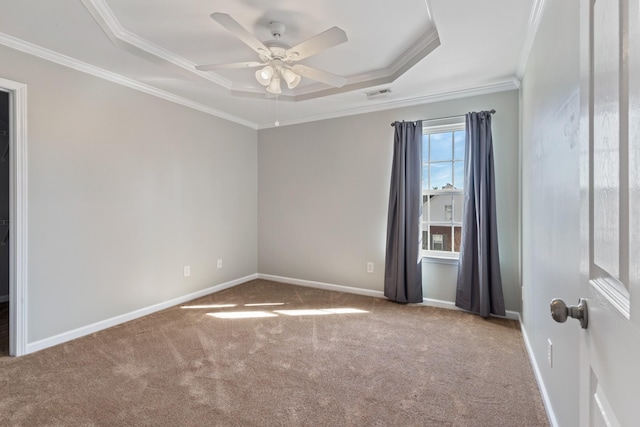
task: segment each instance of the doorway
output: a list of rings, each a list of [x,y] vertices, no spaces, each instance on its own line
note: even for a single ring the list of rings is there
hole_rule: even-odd
[[[0,116],[7,118],[8,126],[0,129],[8,131],[8,147],[6,144],[0,148],[0,160],[4,154],[4,162],[0,161],[0,169],[6,168],[8,172],[7,184],[0,190],[1,199],[7,202],[7,216],[0,219],[6,221],[4,225],[0,225],[0,256],[4,253],[8,253],[8,263],[4,257],[8,272],[0,278],[0,297],[6,297],[7,293],[2,286],[8,281],[8,302],[1,307],[8,310],[8,320],[4,310],[0,311],[0,354],[4,354],[6,334],[8,328],[8,356],[20,356],[28,353],[26,324],[27,320],[27,258],[28,254],[27,237],[28,210],[27,203],[28,198],[27,189],[27,88],[25,84],[0,77]],[[0,186],[4,184],[0,178]],[[1,244],[5,240],[4,249]]]
[[[9,158],[10,130],[10,100],[9,93],[4,91],[0,91],[0,357],[4,357],[9,355],[9,306],[10,302],[9,293],[10,288],[9,283],[9,225],[10,199],[9,195],[10,187],[9,181],[10,177]]]

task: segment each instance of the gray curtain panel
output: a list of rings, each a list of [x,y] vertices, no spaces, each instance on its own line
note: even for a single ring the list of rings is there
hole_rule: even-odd
[[[505,311],[500,269],[498,247],[494,176],[494,166],[491,125],[492,113],[488,111],[478,113],[472,112],[466,115],[465,182],[465,189],[462,238],[457,283],[456,306],[484,317],[490,316],[490,314],[505,315]]]
[[[422,121],[415,122],[395,122],[394,149],[391,179],[387,231],[387,238],[385,270],[384,295],[391,300],[400,303],[416,303],[423,302],[422,289],[422,273],[420,241],[420,223],[422,203],[421,188],[422,162]]]

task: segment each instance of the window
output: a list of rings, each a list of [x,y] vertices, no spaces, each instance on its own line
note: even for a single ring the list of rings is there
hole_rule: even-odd
[[[423,200],[422,223],[422,244],[423,256],[448,257],[457,258],[460,250],[462,230],[464,181],[465,123],[457,123],[451,124],[424,126],[423,130],[422,193]]]

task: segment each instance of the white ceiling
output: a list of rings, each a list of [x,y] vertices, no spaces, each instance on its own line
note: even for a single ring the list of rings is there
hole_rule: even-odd
[[[55,0],[0,0],[0,43],[68,65],[255,128],[271,127],[277,119],[282,125],[421,103],[447,98],[517,88],[519,71],[526,56],[538,0],[401,0],[372,2],[368,0],[317,0],[310,2],[295,0]],[[196,65],[258,60],[257,54],[209,17],[212,12],[226,12],[261,41],[272,39],[267,26],[270,21],[279,21],[287,27],[280,41],[295,45],[336,25],[347,33],[348,41],[300,62],[348,78],[348,83],[340,91],[305,78],[296,90],[284,90],[279,100],[267,99],[253,75],[255,68],[207,72],[194,70]],[[391,93],[383,98],[369,100],[365,93],[390,87]]]

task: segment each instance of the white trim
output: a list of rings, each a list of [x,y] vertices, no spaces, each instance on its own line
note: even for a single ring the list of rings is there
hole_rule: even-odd
[[[456,253],[456,257],[451,257],[432,255],[428,254],[424,256],[424,252],[429,252],[423,250],[422,263],[430,263],[450,265],[455,265],[455,266],[459,265],[459,260],[458,253]]]
[[[523,78],[526,67],[540,23],[543,13],[545,4],[545,0],[534,0],[530,14],[528,23],[526,36],[516,70],[516,75],[519,80]]]
[[[27,330],[27,297],[28,281],[27,277],[28,255],[28,230],[27,139],[27,88],[26,84],[0,78],[0,87],[10,93],[10,119],[11,123],[10,134],[10,167],[9,199],[10,211],[9,215],[11,240],[9,244],[9,314],[10,318],[9,343],[9,354],[13,356],[19,356],[26,353]]]
[[[523,193],[524,189],[523,180],[523,120],[524,103],[522,90],[518,90],[518,104],[519,108],[518,119],[518,174],[517,178],[518,182],[517,232],[517,269],[521,295],[520,311],[524,316],[525,302],[524,275],[523,272]]]
[[[446,309],[457,311],[465,311],[460,308],[456,306],[453,302],[435,299],[427,298],[423,298],[423,303],[419,303],[422,305]]]
[[[246,126],[253,129],[257,129],[257,124],[241,118],[179,96],[136,81],[132,79],[89,64],[53,51],[16,38],[0,32],[0,44],[4,45],[8,47],[40,58],[117,84],[199,111]]]
[[[369,289],[357,288],[334,284],[285,277],[265,274],[258,274],[258,279],[268,280],[278,282],[307,287],[354,294],[379,298],[386,298],[383,292]],[[465,311],[455,306],[453,302],[439,300],[426,298],[423,298],[423,302],[416,304],[454,310]],[[515,320],[519,320],[519,313],[507,310],[505,318]]]
[[[202,78],[213,82],[228,89],[231,89],[231,81],[213,73],[200,71],[195,68],[196,64],[174,54],[123,28],[122,26],[104,0],[81,0],[81,2],[112,42],[120,48],[149,60],[156,62],[158,58],[162,59],[196,75]]]
[[[9,295],[2,295],[4,296],[0,296],[0,303],[8,302],[9,300]]]
[[[32,353],[50,347],[106,329],[117,325],[126,322],[163,310],[188,301],[215,293],[258,278],[258,274],[254,274],[221,284],[166,301],[144,308],[120,315],[50,337],[31,343],[27,344],[27,353]]]
[[[400,100],[393,100],[381,103],[326,113],[310,116],[299,119],[280,121],[279,127],[328,119],[337,118],[353,115],[369,113],[425,104],[489,94],[519,89],[521,83],[514,77],[513,79],[501,80],[491,84],[447,92],[443,92],[422,96]],[[258,125],[257,130],[267,129],[275,127],[274,122],[269,122]]]
[[[546,412],[550,423],[552,427],[558,427],[559,425],[552,407],[551,400],[543,380],[543,377],[539,366],[535,356],[524,324],[520,321],[522,335],[525,345],[534,373],[543,401]]]
[[[418,303],[421,305],[440,308],[452,310],[457,311],[468,312],[456,306],[454,302],[447,301],[428,298],[423,298],[423,303]],[[500,316],[491,314],[491,317],[503,318],[513,320],[521,320],[518,312],[507,310],[504,316]]]
[[[437,119],[429,119],[423,120],[423,135],[427,135],[439,133],[463,131],[466,130],[466,117],[464,114],[462,115],[447,118]]]
[[[346,286],[321,282],[298,279],[272,275],[262,274],[258,274],[259,279],[267,280],[289,284],[326,290],[355,294],[380,298],[384,298],[384,295],[382,291],[378,291],[360,288],[348,287]]]

